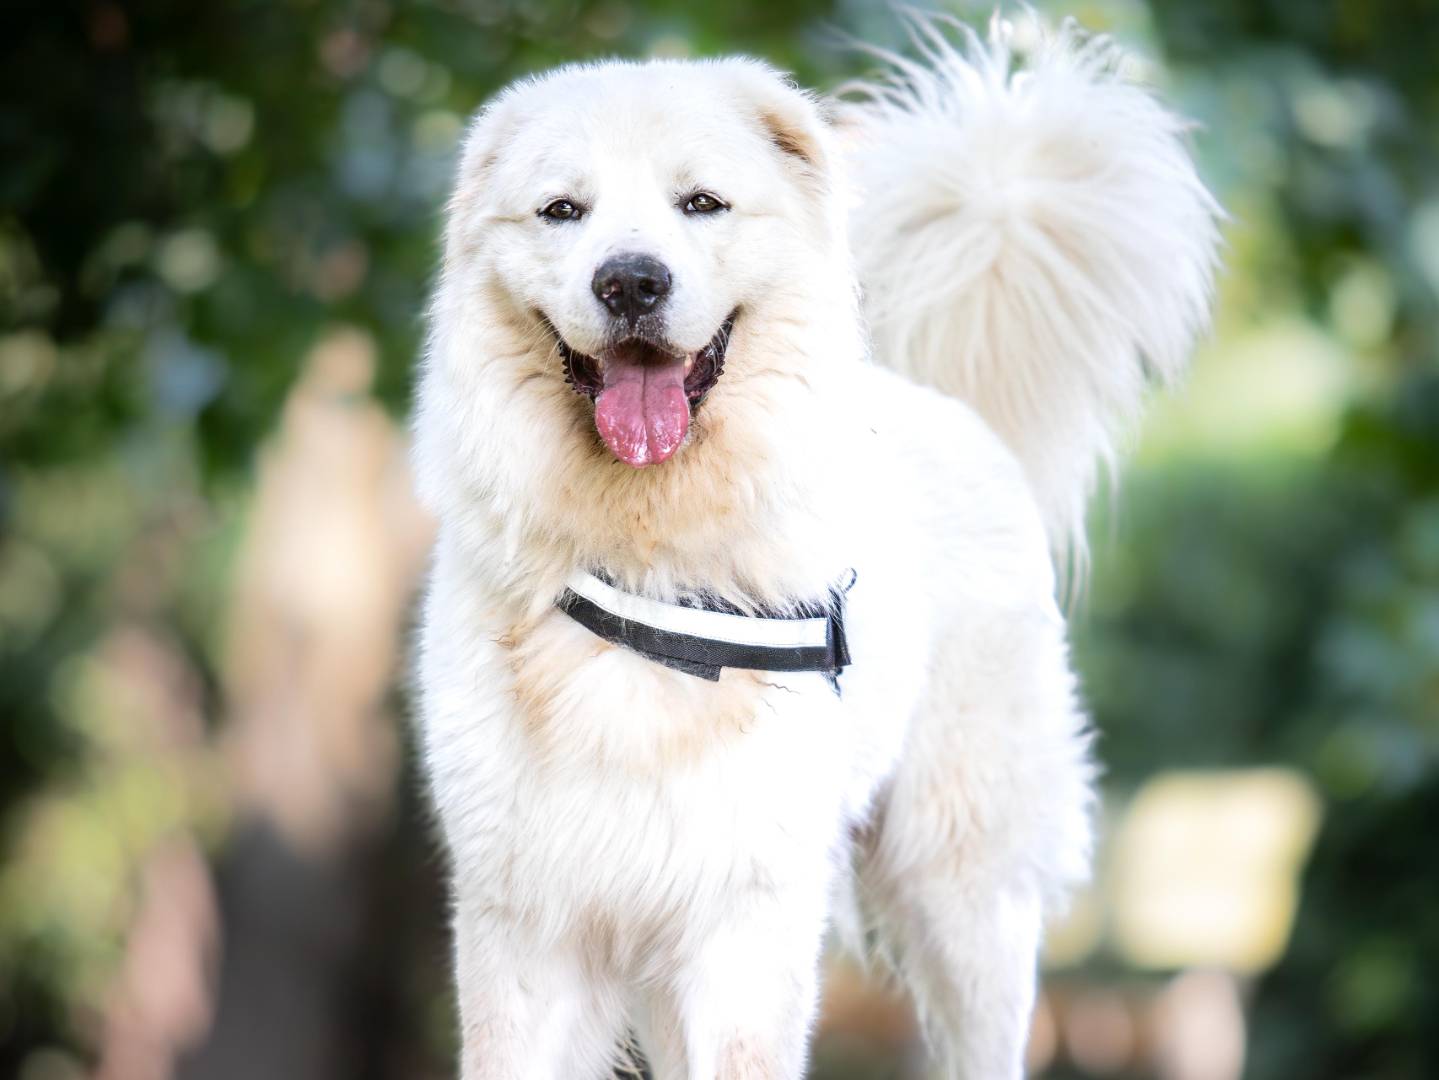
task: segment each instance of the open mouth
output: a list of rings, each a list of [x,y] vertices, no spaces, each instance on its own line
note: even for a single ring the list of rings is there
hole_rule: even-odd
[[[723,373],[725,355],[737,313],[729,315],[709,343],[695,353],[677,352],[644,338],[634,337],[614,343],[597,356],[584,355],[569,347],[556,331],[555,336],[565,367],[566,380],[577,392],[594,400],[596,430],[617,459],[637,468],[658,463],[671,457],[685,439],[692,414]]]

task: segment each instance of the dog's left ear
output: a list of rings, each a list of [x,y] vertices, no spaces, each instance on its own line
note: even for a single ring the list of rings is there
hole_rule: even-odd
[[[790,166],[812,182],[823,183],[829,175],[831,151],[827,126],[818,100],[798,87],[783,74],[768,66],[754,61],[743,61],[740,65],[740,75],[747,96],[753,106],[755,118],[775,148],[783,155]]]

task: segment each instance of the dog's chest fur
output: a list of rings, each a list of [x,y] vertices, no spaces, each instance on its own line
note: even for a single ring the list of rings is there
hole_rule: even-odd
[[[438,711],[427,731],[427,750],[443,815],[461,827],[448,829],[463,896],[502,907],[546,941],[570,942],[618,973],[650,968],[705,934],[751,894],[827,880],[852,815],[872,784],[856,782],[856,762],[866,756],[865,712],[849,707],[819,673],[787,674],[726,670],[716,683],[674,671],[599,639],[557,609],[520,623],[488,622],[479,604],[443,605],[468,625],[426,635],[426,677],[453,688],[453,710]],[[433,596],[464,595],[440,586]]]
[[[978,563],[955,532],[940,561],[931,551],[913,514],[938,512],[936,499],[916,495],[885,455],[873,454],[878,472],[844,469],[846,498],[834,498],[819,529],[831,544],[838,540],[858,578],[848,597],[846,628],[856,663],[840,675],[838,695],[823,675],[726,670],[717,683],[677,672],[599,638],[552,606],[527,616],[516,611],[503,588],[490,584],[478,558],[442,537],[429,593],[419,673],[432,702],[425,727],[428,766],[453,856],[460,902],[500,908],[536,934],[536,946],[572,944],[618,976],[645,975],[747,908],[757,891],[812,896],[817,910],[795,909],[796,920],[823,918],[825,891],[851,832],[900,754],[908,717],[932,656],[931,594],[961,567],[969,577]],[[818,579],[837,580],[840,572],[825,568]]]

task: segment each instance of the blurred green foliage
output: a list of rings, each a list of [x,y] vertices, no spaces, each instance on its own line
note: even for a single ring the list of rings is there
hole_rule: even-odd
[[[1103,548],[1096,567],[1097,593],[1077,644],[1112,790],[1127,791],[1158,767],[1224,767],[1284,763],[1310,778],[1326,801],[1325,827],[1303,884],[1301,907],[1289,952],[1255,990],[1250,1076],[1419,1078],[1439,1069],[1439,983],[1432,966],[1439,953],[1439,864],[1433,857],[1439,795],[1439,379],[1417,380],[1386,401],[1354,408],[1332,453],[1322,460],[1217,467],[1202,462],[1142,473],[1125,492],[1121,541]]]
[[[0,747],[0,852],[16,855],[37,796],[105,792],[123,758],[85,687],[93,651],[109,627],[132,618],[163,629],[193,662],[208,722],[218,718],[216,629],[229,553],[255,459],[308,346],[335,321],[366,327],[380,344],[379,396],[402,415],[454,146],[468,112],[504,81],[563,61],[609,54],[756,52],[823,87],[864,66],[839,35],[898,45],[894,15],[864,0],[749,0],[721,5],[533,0],[9,0],[0,16]],[[1156,77],[1202,126],[1194,137],[1205,171],[1234,215],[1217,338],[1201,359],[1192,397],[1151,440],[1098,542],[1092,597],[1078,620],[1078,651],[1114,792],[1122,795],[1159,767],[1285,763],[1310,776],[1328,805],[1290,952],[1254,990],[1251,1075],[1400,1079],[1439,1075],[1439,875],[1432,833],[1439,807],[1439,6],[1418,0],[1095,0],[1061,6],[1163,63]],[[58,831],[52,860],[74,864],[78,891],[95,900],[86,919],[43,918],[13,891],[33,878],[0,877],[0,1071],[8,1075],[38,1046],[91,1046],[98,984],[116,952],[135,833],[101,805]]]

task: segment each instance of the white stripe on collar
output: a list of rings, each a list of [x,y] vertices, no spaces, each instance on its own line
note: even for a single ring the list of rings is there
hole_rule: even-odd
[[[827,642],[829,618],[772,618],[745,616],[670,604],[622,592],[596,576],[577,569],[566,582],[568,589],[615,616],[671,633],[741,645],[781,648],[823,648]]]

